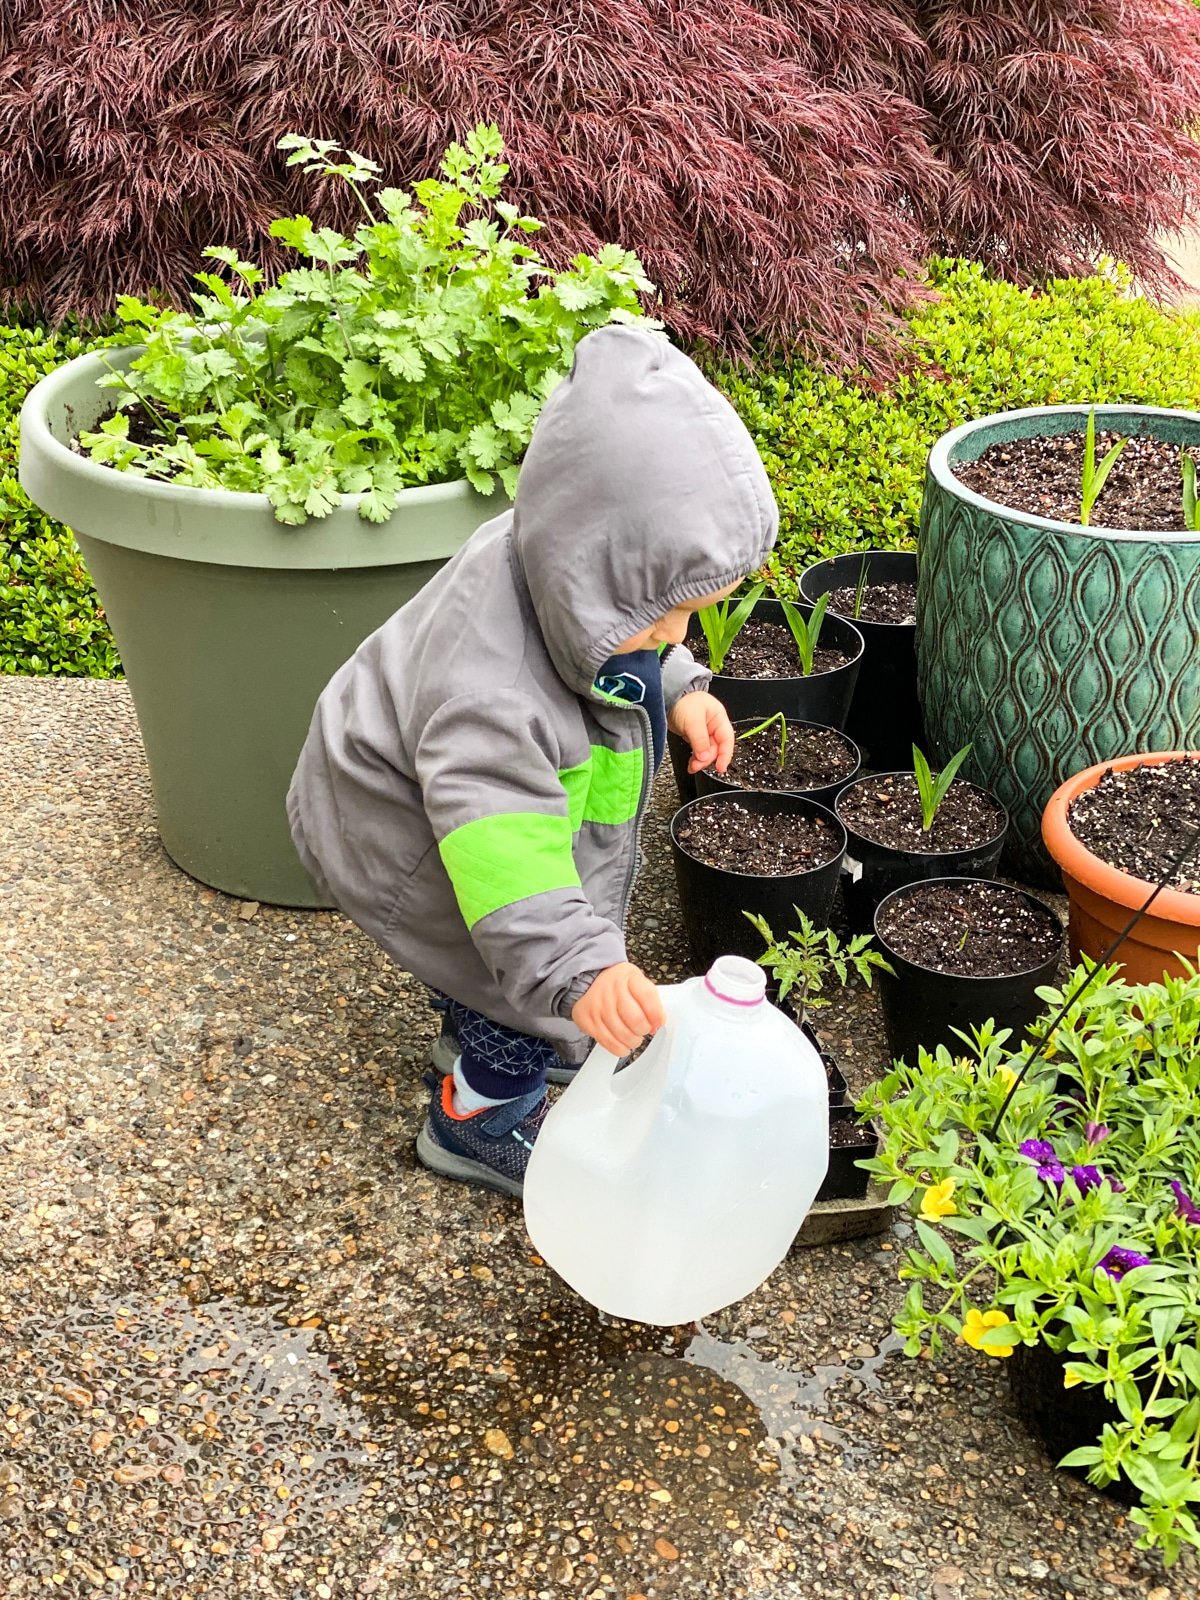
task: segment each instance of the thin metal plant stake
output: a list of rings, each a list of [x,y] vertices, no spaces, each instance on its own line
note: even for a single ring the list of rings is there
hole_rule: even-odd
[[[1033,1064],[1041,1058],[1048,1047],[1058,1024],[1128,936],[1200,841],[1200,825],[1188,837],[1183,847],[1169,865],[1143,904],[1135,912],[1094,966],[1072,992],[1046,1027],[1044,1037],[1017,1074],[1007,1093],[989,1133],[989,1137],[994,1139],[1009,1105]]]

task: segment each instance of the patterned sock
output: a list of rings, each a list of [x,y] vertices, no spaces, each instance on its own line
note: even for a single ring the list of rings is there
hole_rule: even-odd
[[[461,1055],[455,1062],[453,1073],[454,1090],[452,1103],[454,1111],[460,1116],[466,1116],[483,1109],[505,1104],[518,1096],[508,1096],[500,1098],[487,1097],[470,1086],[464,1074]]]

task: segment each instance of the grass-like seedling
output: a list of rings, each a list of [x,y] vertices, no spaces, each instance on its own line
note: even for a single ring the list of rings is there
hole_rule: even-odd
[[[787,735],[787,723],[785,715],[781,712],[777,712],[759,724],[742,732],[737,736],[739,741],[748,739],[767,730],[777,722],[779,726],[779,770],[783,772],[786,761]]]
[[[959,769],[972,747],[970,743],[954,754],[935,778],[923,752],[914,743],[913,750],[914,770],[922,813],[922,828],[926,833],[931,829],[939,809],[956,776]]]
[[[697,615],[707,643],[710,670],[716,675],[722,671],[729,651],[767,586],[761,582],[752,587],[731,611],[732,597],[700,610]]]
[[[1110,448],[1098,466],[1096,462],[1096,438],[1095,407],[1089,409],[1082,470],[1080,524],[1089,527],[1092,510],[1114,464],[1129,441],[1123,438]]]
[[[857,621],[860,617],[867,583],[868,563],[868,558],[864,556],[861,563],[858,578],[856,584],[852,616]]]
[[[1185,451],[1182,456],[1183,504],[1185,528],[1193,532],[1200,532],[1200,503],[1197,496],[1197,474],[1195,458]]]
[[[813,670],[815,652],[829,600],[829,593],[821,596],[814,606],[810,617],[806,619],[791,600],[782,599],[781,605],[797,646],[803,676],[810,676]]]

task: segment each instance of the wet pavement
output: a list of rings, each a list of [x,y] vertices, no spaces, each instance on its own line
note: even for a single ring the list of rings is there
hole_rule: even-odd
[[[415,1165],[411,1144],[427,1095],[420,1078],[435,1025],[419,991],[338,916],[256,908],[202,888],[171,866],[159,849],[133,713],[123,684],[0,679],[0,1093],[0,1595],[217,1597],[596,1597],[769,1596],[793,1600],[1095,1600],[1131,1595],[1177,1600],[1200,1593],[1200,1568],[1189,1560],[1170,1573],[1137,1552],[1120,1507],[1051,1469],[1012,1413],[1001,1363],[958,1348],[935,1367],[903,1359],[890,1332],[906,1222],[879,1237],[794,1254],[759,1293],[696,1328],[654,1329],[607,1320],[578,1301],[531,1251],[518,1203],[437,1181]],[[634,924],[634,956],[661,978],[686,970],[662,832],[666,783]],[[883,1057],[874,997],[855,993],[821,1016],[822,1033],[860,1086]]]

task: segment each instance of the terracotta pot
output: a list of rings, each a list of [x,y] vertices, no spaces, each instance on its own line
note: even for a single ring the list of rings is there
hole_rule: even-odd
[[[1068,779],[1053,794],[1043,814],[1042,829],[1044,844],[1060,868],[1070,902],[1069,943],[1073,961],[1083,954],[1097,961],[1138,907],[1145,902],[1154,884],[1114,868],[1090,852],[1071,831],[1067,819],[1068,807],[1079,794],[1095,786],[1107,770],[1125,771],[1144,765],[1156,765],[1197,752],[1165,752],[1129,755],[1091,766]],[[1169,889],[1161,891],[1150,910],[1111,958],[1123,964],[1128,983],[1161,983],[1164,974],[1183,975],[1182,957],[1195,964],[1200,958],[1200,895]]]

